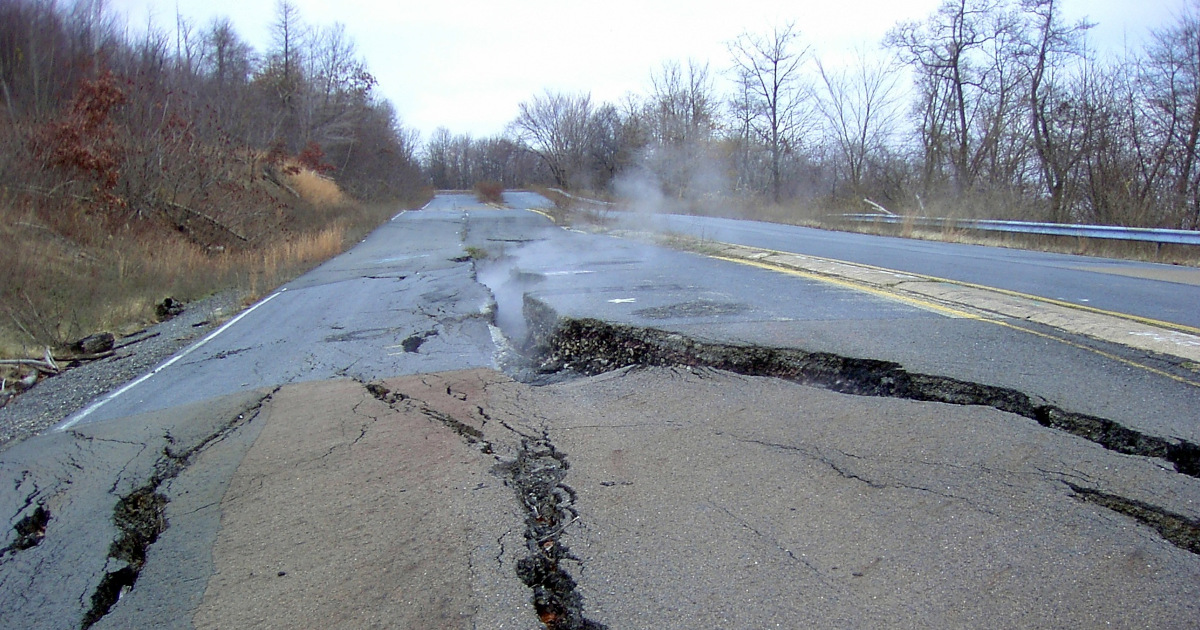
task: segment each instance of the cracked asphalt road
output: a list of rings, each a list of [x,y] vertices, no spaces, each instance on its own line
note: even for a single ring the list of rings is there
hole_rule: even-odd
[[[681,355],[673,365],[626,367],[585,378],[565,366],[523,362],[513,348],[572,317],[661,329],[668,339],[794,348],[898,363],[910,371],[1017,391],[1069,411],[1091,414],[1161,440],[1196,440],[1196,389],[1065,343],[851,289],[626,240],[562,230],[534,212],[483,208],[466,196],[442,195],[424,210],[400,214],[356,248],[270,296],[226,330],[107,402],[68,420],[70,427],[15,443],[0,452],[0,511],[10,524],[0,543],[0,626],[18,628],[203,628],[388,627],[429,628],[1096,627],[1191,628],[1200,616],[1200,482],[1159,457],[1128,455],[982,403],[958,405],[836,393],[793,374],[747,376],[704,367],[712,357]],[[509,193],[511,207],[540,204],[535,195]],[[615,355],[588,357],[588,365],[625,366]],[[1172,361],[1120,349],[1140,361]]]

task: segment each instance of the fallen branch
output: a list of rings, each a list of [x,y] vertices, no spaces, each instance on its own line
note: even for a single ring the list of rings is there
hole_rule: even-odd
[[[70,362],[81,361],[92,361],[99,360],[111,357],[115,355],[115,349],[97,353],[72,355],[57,357],[55,358],[59,361],[66,361]]]
[[[881,205],[873,201],[868,198],[864,198],[863,201],[872,207],[885,214],[889,216],[896,216],[896,215]]]
[[[162,201],[168,206],[178,209],[205,220],[220,229],[228,233],[244,242],[248,242],[248,238],[237,231],[233,228],[222,223],[216,219],[204,213],[174,202],[168,201]]]
[[[158,336],[162,333],[156,332],[137,339],[130,340],[114,346],[113,349],[114,350],[120,349]],[[136,335],[130,335],[131,338]]]
[[[52,356],[50,348],[47,346],[44,350],[43,360],[46,365],[56,373],[62,372],[61,370],[55,361],[54,357]]]
[[[61,372],[54,363],[39,359],[10,359],[8,360],[0,360],[0,365],[25,366],[34,368],[38,371],[50,375],[56,375]]]
[[[50,375],[60,374],[63,370],[59,363],[65,363],[81,361],[93,361],[108,358],[115,355],[115,351],[111,350],[99,353],[51,356],[48,349],[43,359],[8,359],[0,360],[0,365],[33,367],[40,372]]]
[[[268,166],[263,169],[264,178],[290,193],[294,197],[299,198],[300,196],[298,192],[289,185],[285,183],[273,167]]]

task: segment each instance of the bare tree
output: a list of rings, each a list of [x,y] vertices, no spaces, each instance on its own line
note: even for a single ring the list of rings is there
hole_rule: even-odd
[[[433,186],[438,189],[449,189],[455,186],[451,180],[451,153],[453,142],[453,135],[447,127],[439,127],[435,131],[426,145],[424,159],[426,172]]]
[[[597,188],[605,188],[620,171],[633,163],[632,146],[627,143],[628,136],[626,123],[617,107],[609,103],[603,103],[597,107],[592,115],[589,123],[587,144],[589,149],[587,159],[589,169],[593,175],[592,185]]]
[[[1174,206],[1164,218],[1179,226],[1200,226],[1200,176],[1197,153],[1200,148],[1200,18],[1193,4],[1180,15],[1172,25],[1154,32],[1148,48],[1140,82],[1145,90],[1149,116],[1161,147],[1161,156],[1170,173],[1163,172],[1170,181],[1163,188],[1171,195],[1168,203]]]
[[[745,32],[728,45],[738,76],[742,78],[748,103],[747,114],[748,126],[766,146],[770,154],[771,191],[773,199],[778,202],[781,196],[782,160],[800,142],[800,132],[808,121],[809,89],[802,81],[802,67],[809,54],[809,47],[800,45],[800,34],[793,23],[788,23],[763,36]]]
[[[816,101],[826,120],[853,194],[861,194],[866,167],[871,156],[884,151],[894,131],[899,115],[897,101],[900,75],[882,60],[870,61],[860,49],[856,65],[849,69],[831,70],[818,60],[817,66],[825,88],[824,96]]]
[[[1020,77],[1010,66],[1016,41],[1014,17],[1002,0],[946,0],[937,11],[923,22],[903,22],[889,32],[885,42],[900,53],[902,60],[914,67],[921,101],[919,108],[928,188],[944,160],[950,168],[955,192],[960,195],[972,188],[983,171],[990,170],[993,181],[1009,174],[1014,167],[1012,160],[1005,160],[1001,152],[1016,145],[1003,143],[1016,105]]]
[[[583,169],[593,105],[588,94],[572,95],[547,91],[543,94],[520,104],[518,117],[512,124],[512,128],[519,139],[545,163],[558,186],[570,186],[577,183],[586,185],[591,182],[580,181],[585,177]]]
[[[302,108],[306,142],[314,142],[329,150],[354,141],[357,122],[369,108],[369,100],[376,83],[375,77],[366,69],[366,64],[358,56],[356,45],[346,33],[343,24],[335,23],[332,27],[316,31],[311,43],[308,57],[311,69],[308,74],[310,85],[303,101]]]
[[[275,21],[271,24],[272,48],[269,53],[267,65],[260,74],[260,81],[268,86],[277,102],[281,115],[272,127],[276,141],[280,140],[295,150],[301,142],[301,127],[298,114],[299,102],[304,89],[303,80],[302,53],[307,43],[308,30],[301,20],[298,8],[291,0],[277,0]]]
[[[1066,65],[1071,57],[1082,58],[1082,36],[1092,25],[1083,20],[1069,25],[1062,23],[1059,0],[1022,0],[1022,8],[1029,23],[1030,33],[1022,56],[1028,76],[1028,108],[1032,133],[1031,140],[1036,153],[1041,175],[1050,203],[1049,215],[1052,221],[1066,222],[1071,218],[1067,190],[1072,170],[1082,156],[1083,145],[1078,138],[1087,130],[1079,125],[1079,117],[1073,115],[1071,97],[1060,83]]]
[[[230,86],[244,85],[249,79],[253,66],[253,49],[238,36],[229,18],[223,17],[213,19],[203,37],[203,51],[201,55],[201,71],[213,81],[219,92]]]
[[[651,74],[652,93],[646,103],[643,119],[646,123],[651,142],[646,155],[646,163],[672,195],[681,198],[688,196],[707,168],[717,123],[718,112],[707,65],[689,60],[686,68],[675,62],[665,62],[659,71]]]

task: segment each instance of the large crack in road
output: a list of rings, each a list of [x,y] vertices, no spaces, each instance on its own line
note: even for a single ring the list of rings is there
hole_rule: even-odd
[[[545,432],[541,438],[522,440],[516,461],[504,467],[525,510],[527,555],[517,562],[517,575],[533,592],[532,600],[540,620],[551,630],[603,630],[606,626],[586,618],[583,611],[583,599],[576,589],[576,583],[563,564],[566,560],[581,563],[561,540],[562,533],[580,517],[574,506],[578,494],[564,481],[570,465],[565,454],[555,448]]]
[[[166,512],[170,497],[160,490],[164,484],[176,478],[188,468],[198,454],[244,424],[253,421],[261,409],[278,389],[277,388],[194,444],[178,450],[170,448],[174,441],[168,433],[166,437],[168,444],[154,465],[151,477],[133,491],[121,496],[114,507],[112,519],[118,533],[108,549],[108,566],[89,599],[90,607],[85,613],[80,625],[81,630],[87,630],[109,614],[115,604],[132,590],[146,564],[148,550],[169,527]]]
[[[929,374],[911,372],[894,362],[795,349],[705,341],[658,329],[610,323],[595,319],[560,317],[549,305],[526,293],[523,311],[530,336],[520,345],[539,376],[568,374],[590,376],[623,368],[643,366],[710,368],[751,376],[772,377],[852,395],[884,397],[960,405],[987,406],[1038,422],[1041,426],[1083,438],[1118,454],[1161,459],[1181,474],[1200,479],[1200,445],[1181,439],[1165,438],[1136,431],[1110,419],[1070,411],[1018,390]],[[1068,484],[1077,498],[1130,517],[1159,533],[1171,544],[1200,555],[1200,522],[1154,505],[1091,488]],[[526,379],[536,384],[541,378]]]
[[[511,377],[532,384],[553,383],[571,376],[590,376],[633,366],[672,366],[716,369],[751,376],[771,377],[848,394],[972,406],[985,406],[1035,421],[1042,426],[1087,440],[1115,453],[1164,460],[1179,474],[1200,478],[1200,445],[1185,440],[1149,435],[1107,418],[1076,412],[1016,389],[911,371],[896,362],[787,348],[706,341],[663,330],[607,322],[598,319],[562,317],[550,305],[527,292],[541,277],[518,271],[513,260],[504,257],[484,263],[476,278],[495,295],[493,323],[508,334],[505,344],[516,351],[520,360],[498,362]],[[534,590],[534,604],[547,627],[589,627],[582,625],[551,625],[567,609],[582,618],[582,603],[571,599],[569,608],[544,593],[545,586],[558,580],[574,596],[574,581],[559,568],[559,542],[549,539],[550,549],[541,548],[541,527],[554,527],[542,522],[535,502],[526,536],[531,554],[517,571],[524,582]],[[1075,498],[1137,520],[1173,545],[1195,554],[1200,553],[1200,523],[1160,507],[1094,488],[1067,483]],[[547,437],[544,444],[531,448],[555,452]],[[563,466],[553,487],[558,488],[567,472]],[[567,506],[574,505],[576,498],[572,491]],[[643,316],[657,315],[658,311],[646,311]],[[571,507],[569,519],[578,516]],[[545,496],[557,497],[557,489]],[[530,499],[521,497],[528,508]]]
[[[961,405],[987,406],[1036,421],[1043,426],[1081,437],[1118,453],[1164,459],[1182,474],[1200,478],[1200,446],[1187,440],[1165,438],[1136,431],[1110,419],[1070,411],[1015,389],[908,371],[899,364],[888,361],[847,357],[825,352],[810,352],[799,349],[707,342],[663,330],[608,323],[594,319],[559,318],[547,304],[528,296],[524,305],[534,335],[527,345],[541,373],[571,371],[588,376],[629,366],[677,366],[708,367],[751,376],[769,376],[855,395],[886,397]]]
[[[525,537],[527,554],[519,559],[516,566],[516,575],[532,592],[531,601],[542,623],[550,630],[603,630],[605,626],[588,619],[584,613],[583,598],[576,590],[576,583],[564,565],[565,561],[580,562],[560,540],[566,528],[577,520],[578,514],[573,506],[578,495],[564,480],[570,465],[564,453],[556,449],[547,431],[538,436],[523,433],[505,422],[500,425],[521,438],[515,457],[507,461],[495,455],[495,447],[478,428],[405,393],[393,391],[381,382],[364,383],[365,389],[376,399],[395,409],[409,406],[433,422],[439,423],[455,433],[467,444],[477,448],[482,454],[495,456],[499,463],[495,469],[514,490],[525,513]],[[486,409],[477,405],[477,412],[485,424],[491,418]],[[447,396],[455,396],[448,388]]]

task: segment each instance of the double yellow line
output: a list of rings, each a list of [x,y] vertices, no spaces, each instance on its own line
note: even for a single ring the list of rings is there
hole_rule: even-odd
[[[919,308],[953,317],[986,322],[1061,343],[1180,383],[1200,388],[1200,382],[1147,365],[1068,339],[1015,324],[1009,321],[984,316],[864,283],[834,276],[756,260],[707,253],[710,258],[766,269],[875,295],[888,299],[904,302]],[[933,282],[951,284],[1083,311],[1156,327],[1200,336],[1200,329],[1180,324],[1096,308],[1019,292],[933,276],[803,254],[729,244],[720,244],[776,254],[796,256],[836,264],[846,265]]]
[[[904,302],[919,308],[958,318],[982,320],[987,319],[982,316],[933,302],[887,290],[878,287],[833,276],[760,261],[717,255],[708,255],[712,258],[784,273],[879,296],[888,299]],[[783,254],[786,252],[773,252]]]

